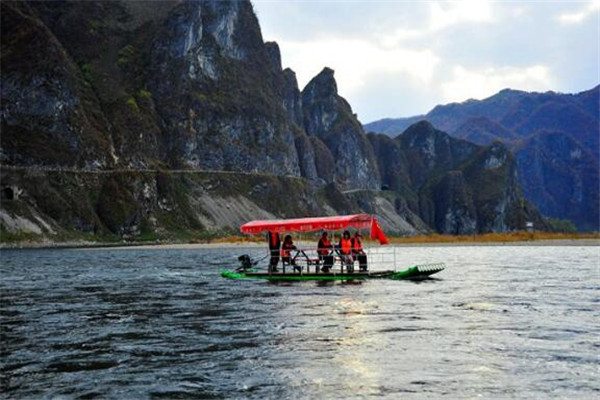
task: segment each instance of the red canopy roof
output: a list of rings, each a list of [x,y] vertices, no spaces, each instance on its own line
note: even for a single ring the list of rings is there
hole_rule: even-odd
[[[355,215],[305,218],[278,220],[264,220],[252,221],[242,225],[240,229],[242,233],[253,234],[259,234],[266,231],[277,232],[310,232],[322,230],[339,230],[351,227],[358,229],[367,229],[371,227],[371,221],[375,218],[368,214],[359,214]]]

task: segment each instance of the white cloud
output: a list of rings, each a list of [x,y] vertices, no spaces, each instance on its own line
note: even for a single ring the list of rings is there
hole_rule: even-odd
[[[522,7],[516,7],[512,9],[512,15],[515,17],[520,17],[524,15],[527,11],[527,9],[526,8],[521,6]]]
[[[414,81],[418,84],[427,84],[432,80],[435,68],[439,61],[438,57],[430,50],[416,50],[397,48],[383,48],[374,43],[367,40],[335,38],[322,39],[324,40],[299,42],[283,41],[279,43],[282,54],[282,59],[284,66],[288,66],[295,71],[301,88],[313,77],[321,71],[323,67],[328,66],[336,71],[336,78],[341,94],[348,93],[368,84],[369,76],[380,73],[398,73],[402,78]]]
[[[382,45],[388,47],[392,47],[409,40],[420,39],[426,37],[432,37],[440,31],[453,26],[462,24],[483,23],[488,23],[493,22],[491,3],[487,0],[463,0],[451,2],[437,2],[429,3],[428,14],[428,23],[420,25],[418,29],[402,27],[392,30],[381,32],[375,35]]]
[[[461,66],[454,67],[452,79],[441,84],[442,95],[445,101],[452,102],[460,102],[471,98],[478,99],[482,99],[490,96],[505,88],[517,88],[521,90],[532,91],[543,91],[552,89],[552,80],[548,67],[541,65],[535,65],[527,68],[506,67],[498,68],[490,68],[483,70],[468,70]]]
[[[462,0],[464,1],[446,2],[443,3],[439,2],[431,3],[430,8],[430,13],[429,30],[436,31],[458,24],[467,22],[472,23],[488,22],[492,21],[492,12],[490,2],[486,0]]]
[[[389,48],[399,45],[401,42],[412,39],[417,39],[422,37],[429,32],[423,30],[409,29],[400,28],[390,32],[381,33],[374,35],[382,45]]]
[[[577,12],[571,13],[564,13],[558,16],[558,20],[563,24],[577,24],[583,21],[588,17],[596,12],[600,10],[600,0],[594,0],[585,7]]]

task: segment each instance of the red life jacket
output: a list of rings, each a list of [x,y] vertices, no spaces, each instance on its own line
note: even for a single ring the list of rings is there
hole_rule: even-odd
[[[343,254],[351,254],[352,248],[352,240],[350,239],[346,239],[342,238],[340,241],[340,246],[342,255]]]
[[[277,233],[269,232],[269,248],[272,249],[279,249],[280,247],[280,241],[279,234]]]
[[[330,239],[320,239],[319,244],[318,242],[318,247],[317,251],[319,255],[328,255],[332,246],[329,240]]]
[[[281,256],[284,257],[290,257],[291,252],[289,251],[296,248],[295,247],[293,244],[289,244],[284,242],[281,249]]]
[[[362,251],[362,245],[360,239],[357,237],[356,237],[352,239],[353,247],[352,245],[353,249],[354,252],[358,252]]]

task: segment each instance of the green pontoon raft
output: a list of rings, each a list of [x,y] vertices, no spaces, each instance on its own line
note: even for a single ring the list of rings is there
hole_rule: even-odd
[[[403,270],[395,271],[391,270],[383,271],[370,271],[362,272],[358,271],[352,272],[333,271],[329,273],[318,272],[306,273],[293,272],[283,273],[261,271],[253,268],[247,270],[233,271],[225,270],[221,271],[221,276],[230,279],[263,279],[271,281],[293,281],[316,280],[326,281],[347,280],[389,279],[392,280],[420,280],[427,279],[432,275],[445,269],[445,265],[441,263],[434,264],[418,265]]]
[[[381,245],[389,244],[374,215],[365,214],[352,215],[275,220],[252,221],[242,225],[240,229],[242,233],[254,235],[266,233],[270,244],[270,250],[264,258],[271,257],[270,266],[262,268],[257,268],[258,261],[254,263],[248,255],[243,255],[238,258],[241,264],[237,269],[220,271],[222,277],[232,279],[261,279],[271,281],[304,281],[308,280],[323,281],[341,281],[378,279],[401,280],[423,280],[445,269],[445,263],[440,263],[417,265],[404,269],[396,270],[373,268],[372,256],[376,259],[382,252],[365,253],[358,238],[359,247],[363,260],[354,256],[355,248],[353,243],[351,262],[347,261],[349,252],[342,254],[341,241],[339,246],[330,245],[329,256],[331,265],[323,271],[323,256],[319,257],[318,252],[324,248],[302,249],[294,248],[294,255],[288,254],[288,262],[284,264],[282,259],[282,271],[273,270],[273,257],[275,253],[275,267],[279,261],[280,250],[284,251],[279,242],[279,234],[295,232],[320,232],[347,230],[351,228],[358,230],[369,229],[371,240],[377,240]],[[391,248],[394,259],[382,260],[383,267],[395,265],[395,250]],[[357,270],[353,265],[357,259],[361,268]],[[271,241],[275,234],[277,238],[275,246]],[[336,260],[340,263],[340,267],[335,267]]]

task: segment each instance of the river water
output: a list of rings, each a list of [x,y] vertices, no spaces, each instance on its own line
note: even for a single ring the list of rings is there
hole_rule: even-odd
[[[463,246],[459,247],[396,247],[401,266],[442,261],[448,266],[435,279],[419,282],[377,280],[355,284],[303,282],[276,284],[260,281],[232,281],[221,278],[218,272],[244,251],[258,257],[259,249],[202,249],[194,250],[134,249],[1,251],[0,284],[1,398],[332,398],[458,398],[598,398],[600,394],[600,298],[599,275],[600,247]]]

